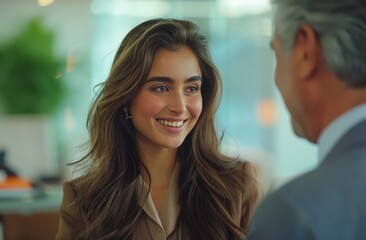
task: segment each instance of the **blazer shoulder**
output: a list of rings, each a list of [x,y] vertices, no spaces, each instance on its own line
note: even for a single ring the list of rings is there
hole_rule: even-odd
[[[63,185],[63,199],[60,208],[60,213],[59,211],[60,216],[58,232],[56,236],[56,240],[67,239],[74,239],[77,234],[83,227],[83,219],[80,208],[75,201],[77,197],[78,191],[78,179],[73,180],[65,182]]]
[[[76,179],[64,182],[63,187],[64,196],[63,203],[66,199],[67,200],[66,202],[70,203],[72,202],[68,200],[73,200],[77,197],[78,193],[78,189],[80,188],[80,178],[78,178]]]

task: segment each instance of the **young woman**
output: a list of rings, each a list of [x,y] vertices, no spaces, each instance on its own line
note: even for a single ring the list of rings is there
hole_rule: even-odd
[[[224,156],[219,152],[220,140],[215,129],[215,115],[221,96],[222,81],[218,71],[212,61],[205,37],[198,32],[197,26],[188,21],[169,19],[153,19],[145,22],[132,29],[123,40],[114,60],[109,77],[102,85],[98,94],[92,105],[88,118],[88,125],[90,133],[90,151],[79,163],[88,162],[88,167],[83,176],[64,185],[64,198],[61,206],[59,231],[55,239],[139,239],[143,240],[156,239],[199,239],[206,240],[241,239],[246,235],[250,217],[258,196],[258,191],[251,164]]]

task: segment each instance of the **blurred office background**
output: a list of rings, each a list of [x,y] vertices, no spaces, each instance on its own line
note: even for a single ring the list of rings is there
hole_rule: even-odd
[[[157,17],[169,17],[187,19],[196,23],[204,34],[208,37],[212,55],[224,79],[224,93],[223,100],[217,115],[218,130],[224,132],[223,151],[232,154],[239,154],[242,158],[255,162],[259,168],[265,190],[278,186],[285,180],[309,170],[316,165],[317,154],[316,147],[293,135],[288,114],[273,81],[275,61],[269,45],[272,33],[271,8],[269,0],[74,0],[0,0],[0,46],[18,32],[26,22],[35,17],[40,17],[45,27],[54,33],[55,39],[54,45],[56,55],[64,60],[64,67],[57,77],[67,86],[67,92],[61,104],[55,113],[42,119],[41,124],[31,130],[23,126],[39,117],[9,115],[0,111],[0,149],[5,153],[7,164],[23,177],[36,181],[54,179],[62,182],[77,176],[73,172],[73,168],[65,164],[76,161],[84,153],[80,146],[87,141],[86,118],[89,106],[94,94],[93,87],[106,79],[115,53],[122,39],[130,29],[145,20]]]

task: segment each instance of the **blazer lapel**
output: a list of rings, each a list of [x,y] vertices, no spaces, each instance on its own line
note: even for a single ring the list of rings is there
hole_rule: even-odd
[[[139,206],[143,208],[143,209],[150,218],[156,223],[160,226],[162,226],[162,225],[158,212],[157,212],[152,200],[151,196],[148,192],[148,187],[144,181],[143,180],[141,176],[139,178],[139,183],[141,191],[140,197],[138,200],[138,202]],[[145,197],[147,194],[147,198],[145,201]]]

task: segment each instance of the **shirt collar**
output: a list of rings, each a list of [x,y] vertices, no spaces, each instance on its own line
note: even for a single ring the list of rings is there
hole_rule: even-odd
[[[366,104],[362,104],[348,111],[337,118],[328,125],[321,134],[318,141],[319,151],[319,160],[322,161],[324,160],[326,156],[343,135],[358,123],[366,119]]]

